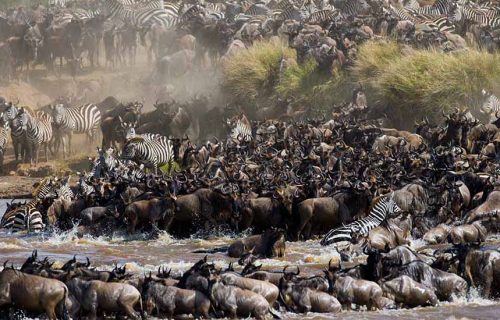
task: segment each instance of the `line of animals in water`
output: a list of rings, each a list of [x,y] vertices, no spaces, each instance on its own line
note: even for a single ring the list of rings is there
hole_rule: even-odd
[[[281,270],[263,270],[261,265],[256,265],[257,257],[250,254],[244,256],[237,261],[241,268],[236,272],[232,262],[224,269],[209,262],[206,255],[182,274],[173,275],[168,268],[159,265],[157,274],[127,273],[126,265],[107,271],[93,267],[89,258],[84,262],[77,261],[76,256],[58,267],[47,257],[40,259],[36,249],[18,269],[6,261],[0,274],[0,317],[15,318],[38,315],[45,313],[50,320],[88,317],[95,320],[97,316],[125,316],[129,319],[145,319],[149,316],[171,318],[175,315],[190,314],[197,318],[226,317],[232,318],[253,316],[258,319],[281,318],[283,312],[308,313],[336,313],[348,310],[374,310],[436,306],[442,301],[449,301],[466,296],[472,287],[478,287],[485,297],[498,298],[500,293],[500,253],[498,249],[468,245],[458,245],[436,250],[433,254],[416,252],[407,246],[399,246],[387,252],[369,251],[366,263],[351,267],[347,267],[339,261],[332,259],[320,274],[301,276],[299,267],[286,266]]]

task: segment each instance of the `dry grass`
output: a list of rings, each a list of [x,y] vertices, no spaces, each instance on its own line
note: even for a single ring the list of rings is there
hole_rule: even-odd
[[[263,41],[255,43],[250,49],[240,51],[225,63],[223,67],[224,77],[223,87],[226,93],[240,101],[250,104],[259,99],[267,97],[274,91],[274,87],[278,81],[280,64],[282,59],[295,58],[295,52],[282,42],[276,41]]]
[[[443,111],[448,111],[456,107],[473,109],[479,105],[481,89],[485,89],[496,92],[500,81],[500,55],[488,53],[474,49],[459,53],[446,54],[435,50],[416,50],[401,46],[393,42],[368,42],[360,47],[355,65],[342,74],[333,75],[317,69],[317,65],[312,59],[300,65],[290,67],[281,77],[277,77],[277,69],[282,57],[293,57],[295,53],[279,42],[259,42],[253,47],[238,54],[225,65],[225,85],[227,92],[240,100],[253,101],[265,97],[294,97],[297,102],[303,105],[315,108],[327,107],[349,99],[350,89],[358,83],[364,84],[368,91],[369,103],[384,108],[389,116],[398,124],[405,125],[422,116],[436,117]]]

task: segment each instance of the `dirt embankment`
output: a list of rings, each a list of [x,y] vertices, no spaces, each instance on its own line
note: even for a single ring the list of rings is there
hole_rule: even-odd
[[[0,176],[0,199],[23,198],[30,198],[33,186],[40,178],[27,177],[13,176]]]

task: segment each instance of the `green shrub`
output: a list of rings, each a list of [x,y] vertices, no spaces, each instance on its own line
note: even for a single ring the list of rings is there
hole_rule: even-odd
[[[263,41],[255,43],[250,49],[240,51],[224,63],[223,70],[224,78],[223,87],[227,94],[241,102],[249,105],[254,103],[260,99],[264,99],[270,96],[274,93],[274,87],[278,81],[280,64],[283,58],[295,58],[295,51],[280,41]]]
[[[349,100],[353,87],[360,83],[366,87],[369,105],[373,107],[381,107],[397,126],[410,127],[414,119],[426,116],[433,118],[456,107],[473,109],[478,106],[481,99],[481,90],[485,89],[498,93],[497,89],[500,82],[500,54],[492,54],[474,49],[458,53],[443,53],[436,50],[417,50],[391,42],[366,42],[359,47],[357,58],[353,66],[342,73],[332,75],[327,71],[318,69],[317,63],[313,60],[308,60],[302,64],[291,66],[279,77],[279,65],[282,58],[295,57],[295,52],[279,42],[259,42],[249,49],[238,53],[224,65],[224,84],[227,91],[234,98],[252,103],[262,99],[274,100],[269,97],[294,97],[297,105],[316,108],[326,107]]]

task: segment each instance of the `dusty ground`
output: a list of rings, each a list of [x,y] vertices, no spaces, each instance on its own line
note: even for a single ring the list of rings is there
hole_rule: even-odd
[[[39,178],[28,177],[12,176],[0,176],[0,199],[26,198],[30,198],[33,184],[40,180]]]

